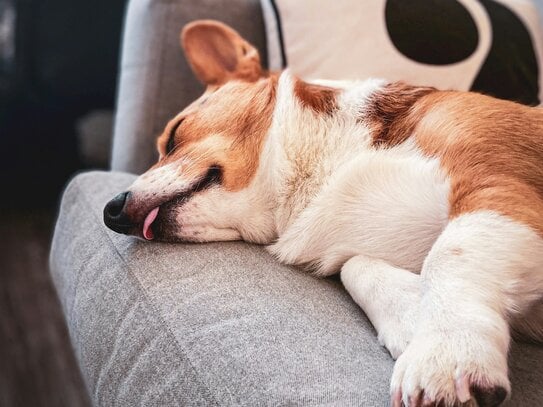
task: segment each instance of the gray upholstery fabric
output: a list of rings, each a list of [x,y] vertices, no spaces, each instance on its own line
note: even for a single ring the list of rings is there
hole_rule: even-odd
[[[374,331],[366,318],[337,281],[317,279],[294,269],[280,265],[261,247],[240,243],[229,243],[176,245],[144,242],[112,232],[102,224],[103,205],[132,181],[134,176],[118,173],[86,173],[75,178],[65,191],[52,247],[51,271],[63,305],[77,357],[94,403],[103,406],[215,405],[232,406],[280,405],[381,406],[388,405],[388,385],[393,363],[387,352],[377,342]],[[543,405],[543,347],[531,345],[514,345],[511,363],[513,398],[509,404],[516,407]]]
[[[203,87],[194,78],[180,49],[179,34],[182,27],[192,20],[205,18],[223,21],[236,29],[259,49],[265,63],[266,58],[265,43],[265,33],[259,0],[131,0],[128,7],[125,23],[121,68],[112,156],[112,169],[140,174],[156,160],[155,140],[170,119],[203,92]]]

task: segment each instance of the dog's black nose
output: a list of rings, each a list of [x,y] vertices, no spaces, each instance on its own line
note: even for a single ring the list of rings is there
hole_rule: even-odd
[[[108,202],[105,207],[103,213],[105,225],[116,232],[126,234],[135,226],[130,220],[124,209],[125,209],[126,202],[131,192],[123,192],[118,195]]]

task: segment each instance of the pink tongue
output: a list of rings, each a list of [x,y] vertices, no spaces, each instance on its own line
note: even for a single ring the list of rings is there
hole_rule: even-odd
[[[157,216],[159,211],[159,207],[156,207],[146,216],[143,227],[143,235],[147,240],[151,240],[154,238],[154,234],[151,228],[150,228]]]

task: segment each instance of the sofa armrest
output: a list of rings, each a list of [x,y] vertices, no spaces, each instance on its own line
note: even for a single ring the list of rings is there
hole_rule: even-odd
[[[203,88],[194,77],[180,49],[179,42],[179,33],[183,26],[190,21],[203,18],[220,20],[232,26],[259,49],[264,62],[266,63],[265,40],[265,30],[259,0],[131,0],[128,6],[125,24],[118,95],[111,166],[113,170],[137,173],[145,171],[157,158],[155,140],[167,122],[171,118],[202,93]]]

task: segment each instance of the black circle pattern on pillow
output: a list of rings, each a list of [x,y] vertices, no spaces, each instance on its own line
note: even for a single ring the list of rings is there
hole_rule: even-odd
[[[492,44],[486,59],[472,85],[471,90],[492,95],[504,99],[512,100],[529,105],[536,105],[540,104],[539,95],[539,69],[530,32],[516,14],[504,5],[492,0],[479,0],[489,15],[492,26],[493,34]]]
[[[475,23],[468,11],[457,0],[428,0],[415,2],[402,0],[388,0],[385,9],[385,17],[388,34],[396,49],[406,57],[420,63],[435,65],[446,65],[461,61],[469,57],[476,49],[479,37]],[[472,85],[471,90],[531,105],[539,105],[539,70],[530,33],[516,14],[506,6],[493,0],[479,0],[487,12],[491,22],[493,38],[489,52]]]
[[[462,61],[467,58],[476,50],[479,39],[477,27],[470,13],[456,0],[428,0],[422,1],[388,0],[385,9],[386,26],[390,39],[399,52],[408,58],[421,63],[436,65],[446,65]]]
[[[476,48],[479,36],[473,19],[467,10],[456,0],[420,0],[416,1],[398,0],[387,0],[385,8],[385,21],[391,41],[399,52],[416,62],[436,65],[451,64],[468,58]],[[516,14],[506,6],[493,0],[478,0],[485,9],[490,19],[493,35],[491,46],[485,61],[482,65],[470,89],[504,99],[508,99],[529,105],[539,105],[539,68],[530,33]],[[275,0],[270,0],[278,26],[281,54],[281,64],[284,69],[288,65],[283,38],[283,30],[281,24],[281,14]],[[435,51],[431,53],[422,49],[421,43]],[[435,39],[438,44],[446,44],[441,50],[435,44],[431,44]],[[410,20],[415,26],[411,27],[406,22]],[[435,21],[447,21],[436,25]],[[444,55],[451,52],[452,56]]]

